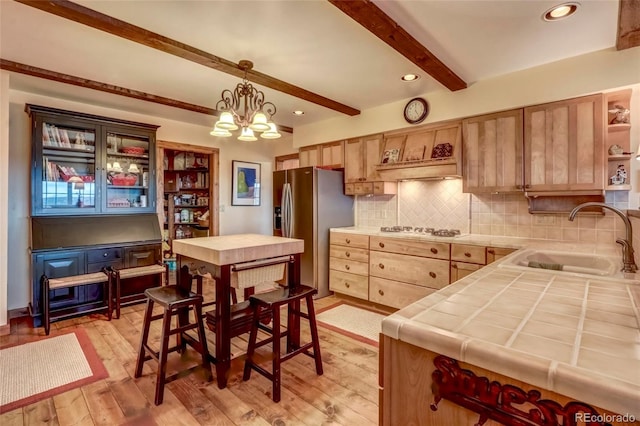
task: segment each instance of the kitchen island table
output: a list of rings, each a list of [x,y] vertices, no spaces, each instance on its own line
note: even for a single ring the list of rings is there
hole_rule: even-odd
[[[177,240],[173,241],[173,251],[177,254],[178,270],[178,282],[190,284],[194,276],[210,274],[215,281],[215,350],[211,360],[215,363],[218,387],[222,389],[226,387],[231,360],[231,315],[232,311],[231,298],[231,287],[232,275],[244,270],[254,270],[288,262],[287,275],[287,285],[294,286],[300,282],[300,254],[304,249],[304,240],[256,234],[238,234],[233,235],[206,237]],[[289,338],[292,345],[299,344],[299,323],[289,324]]]

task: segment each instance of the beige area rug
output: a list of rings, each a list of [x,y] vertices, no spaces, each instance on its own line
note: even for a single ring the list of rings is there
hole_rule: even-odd
[[[5,348],[0,351],[0,413],[4,413],[33,403],[104,378],[109,377],[106,370],[84,330],[78,329],[67,333]]]
[[[355,339],[375,346],[379,346],[379,334],[381,331],[381,323],[385,315],[369,311],[364,309],[341,303],[319,310],[315,317],[320,325]]]

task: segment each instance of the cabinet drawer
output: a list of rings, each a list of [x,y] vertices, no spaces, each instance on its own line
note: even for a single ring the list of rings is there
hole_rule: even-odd
[[[123,248],[106,248],[104,249],[95,249],[87,250],[87,263],[93,263],[111,261],[123,258]]]
[[[338,258],[348,260],[352,260],[358,262],[363,262],[367,263],[369,260],[369,251],[365,249],[353,248],[349,247],[330,245],[330,257]]]
[[[354,193],[357,195],[365,195],[372,194],[373,192],[373,183],[371,182],[360,182],[354,184]]]
[[[449,284],[449,260],[433,259],[415,256],[409,256],[392,253],[370,251],[370,275],[403,282],[432,288],[439,289]]]
[[[448,243],[439,243],[427,241],[421,241],[409,239],[381,237],[377,237],[371,236],[369,248],[372,250],[432,258],[449,260],[450,246]]]
[[[329,286],[330,290],[340,293],[366,300],[368,297],[368,277],[360,275],[352,274],[334,270],[329,270]]]
[[[330,257],[329,263],[330,269],[360,275],[369,276],[369,264],[364,262],[359,262],[338,258]]]
[[[330,232],[330,244],[344,246],[360,248],[368,249],[369,245],[369,236],[367,235],[356,234],[335,232]]]
[[[375,277],[371,277],[369,283],[369,300],[376,303],[400,309],[436,291],[437,290],[431,288],[413,285],[391,280],[384,279]]]
[[[486,264],[486,260],[485,247],[483,246],[472,245],[456,244],[451,244],[451,260],[469,263],[473,263],[482,265]]]
[[[487,257],[487,264],[491,263],[506,256],[511,253],[518,249],[507,248],[493,247],[486,247]]]
[[[452,283],[463,278],[468,275],[482,268],[483,265],[452,261],[451,264],[451,268],[450,275],[451,273],[450,282]]]

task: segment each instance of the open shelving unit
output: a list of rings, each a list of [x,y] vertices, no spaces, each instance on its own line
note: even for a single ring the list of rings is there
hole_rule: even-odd
[[[605,106],[605,111],[607,118],[607,122],[605,131],[605,135],[607,154],[607,183],[606,190],[611,191],[627,191],[632,190],[630,172],[630,162],[634,155],[630,150],[630,135],[631,129],[630,116],[627,116],[627,122],[619,123],[615,111],[616,107],[621,107],[626,109],[630,109],[631,89],[617,91],[604,94]],[[626,180],[622,183],[614,184],[611,179],[616,173],[619,167],[623,168],[627,174]],[[616,145],[621,148],[622,153],[612,153],[611,150]]]

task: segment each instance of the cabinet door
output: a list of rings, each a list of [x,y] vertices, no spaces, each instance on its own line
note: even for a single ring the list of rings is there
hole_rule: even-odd
[[[365,177],[364,164],[363,157],[364,159],[364,147],[363,140],[359,138],[347,140],[345,143],[344,156],[344,175],[345,183],[354,183],[363,181]]]
[[[38,315],[41,313],[41,284],[40,279],[44,275],[50,278],[59,278],[69,276],[77,275],[85,273],[85,255],[83,251],[63,251],[38,254],[34,255],[32,259],[33,263],[32,302],[33,312]],[[85,298],[84,286],[52,290],[50,297],[50,305],[52,310],[72,307],[83,303]]]
[[[524,120],[525,124],[524,147],[525,189],[529,191],[574,190],[604,190],[603,171],[604,167],[602,94],[598,94],[564,101],[524,108]]]
[[[125,248],[125,267],[127,268],[151,265],[157,263],[161,259],[160,254],[161,248],[161,244],[149,244],[147,245],[135,246]],[[144,296],[144,291],[148,288],[157,287],[162,284],[158,275],[146,276],[123,280],[121,287],[121,292],[123,303],[126,303],[130,301],[142,299]]]
[[[519,109],[471,118],[463,121],[463,192],[477,193],[522,191],[523,179],[523,110]]]
[[[462,262],[452,261],[450,268],[450,282],[452,283],[463,278],[464,277],[482,268],[483,265],[466,263]]]
[[[321,154],[320,159],[320,165],[324,167],[340,168],[344,167],[344,141],[337,141],[339,142],[334,142],[323,144],[320,147]]]
[[[517,250],[517,249],[506,248],[494,247],[487,247],[486,250],[487,265],[493,262],[504,257]]]
[[[301,167],[316,166],[320,165],[320,160],[319,147],[316,145],[311,145],[313,146],[303,147],[299,149],[299,166]]]
[[[377,167],[381,160],[381,152],[383,141],[383,134],[378,134],[362,138],[364,145],[364,164],[363,168],[366,181],[372,182],[380,179],[377,169]]]
[[[105,181],[105,192],[102,210],[111,213],[151,212],[155,211],[155,139],[154,132],[122,126],[104,127],[102,135],[103,139],[106,143],[106,158],[102,171]]]
[[[80,214],[95,213],[99,207],[99,201],[96,189],[100,177],[97,171],[96,163],[99,147],[96,143],[96,138],[100,128],[91,122],[46,115],[34,114],[33,150],[34,160],[34,169],[32,181],[32,215],[53,214]]]

